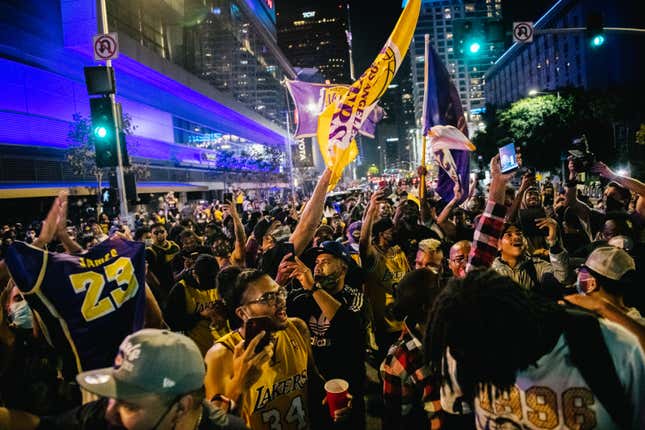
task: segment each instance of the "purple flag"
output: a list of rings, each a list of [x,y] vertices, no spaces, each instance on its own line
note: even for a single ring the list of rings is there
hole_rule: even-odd
[[[439,125],[450,125],[458,129],[465,136],[469,135],[462,107],[457,89],[451,80],[447,70],[430,45],[426,59],[428,74],[426,81],[426,91],[424,127],[423,133],[433,138],[432,127]],[[440,149],[432,145],[433,155],[440,167],[439,172],[437,190],[442,199],[447,202],[453,198],[454,178],[458,178],[461,184],[462,196],[460,203],[468,197],[469,187],[470,161],[470,152],[465,144],[464,150],[444,147]],[[445,137],[434,136],[434,140],[440,140]]]
[[[318,125],[318,117],[325,107],[343,97],[349,89],[349,85],[318,84],[292,80],[286,80],[287,87],[295,104],[296,116],[296,129],[294,133],[294,138],[312,137],[316,136]],[[384,117],[384,113],[383,109],[377,106],[370,114],[359,131],[359,133],[367,137],[374,138],[374,134],[377,123]]]

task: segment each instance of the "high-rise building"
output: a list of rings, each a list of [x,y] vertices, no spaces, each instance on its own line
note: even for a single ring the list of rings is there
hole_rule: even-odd
[[[333,83],[345,84],[351,83],[350,70],[350,61],[348,35],[349,30],[348,17],[349,13],[347,1],[343,0],[323,1],[307,0],[296,2],[279,2],[277,16],[278,44],[292,64],[297,67],[316,67],[326,79]]]
[[[635,91],[642,87],[642,68],[638,66],[641,38],[633,33],[625,32],[605,32],[604,43],[596,47],[592,46],[584,31],[575,32],[536,34],[530,43],[512,45],[487,72],[485,79],[486,99],[488,103],[501,107],[528,96],[530,91],[543,92],[555,92],[560,88],[577,87],[589,90],[606,90],[613,87],[631,87]],[[554,3],[533,25],[536,30],[572,28],[584,28],[587,24],[587,17],[593,14],[601,15],[605,27],[639,27],[638,4],[628,0],[618,0],[610,2],[598,0],[561,0]]]
[[[429,34],[430,42],[445,65],[458,90],[471,134],[481,126],[481,117],[485,104],[483,76],[488,69],[502,53],[504,46],[503,41],[493,41],[482,38],[477,52],[461,52],[463,47],[457,46],[455,35],[457,27],[467,21],[474,27],[483,28],[489,23],[500,21],[502,12],[501,0],[423,0],[421,12],[410,49],[411,56],[414,102],[417,127],[421,125],[422,108],[424,88],[424,35]]]
[[[113,61],[117,88],[116,98],[130,118],[135,131],[126,138],[131,161],[149,164],[150,177],[138,184],[140,193],[220,190],[234,182],[247,189],[267,186],[274,177],[284,184],[286,131],[283,125],[286,108],[286,93],[278,84],[285,76],[294,77],[295,73],[277,46],[272,0],[107,0],[109,30],[118,33],[119,57]],[[87,195],[97,181],[90,173],[79,177],[65,160],[65,151],[76,143],[67,136],[77,114],[86,118],[90,110],[83,72],[83,67],[96,65],[92,50],[92,37],[101,30],[100,11],[95,0],[47,1],[25,0],[3,4],[0,16],[0,38],[0,83],[4,89],[0,106],[0,197],[38,197],[55,195],[61,187],[70,187],[74,196]]]

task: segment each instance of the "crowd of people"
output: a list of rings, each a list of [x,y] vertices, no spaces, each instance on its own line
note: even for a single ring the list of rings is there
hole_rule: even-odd
[[[351,194],[333,204],[327,197],[331,171],[323,172],[311,195],[261,201],[239,193],[209,204],[180,202],[169,194],[162,209],[136,213],[131,227],[110,216],[70,221],[66,192],[60,192],[43,222],[3,225],[0,267],[0,429],[306,429],[366,429],[368,416],[380,419],[382,429],[555,429],[645,429],[645,329],[642,261],[645,241],[645,183],[613,172],[601,161],[591,167],[605,185],[601,199],[584,195],[574,160],[569,161],[569,178],[560,188],[525,169],[514,187],[514,173],[501,173],[498,155],[490,161],[490,181],[486,185],[473,175],[467,196],[457,183],[452,201],[442,201],[430,190],[423,196],[395,183]],[[347,404],[329,412],[324,385],[331,379],[348,382]],[[370,367],[378,377],[367,378]]]

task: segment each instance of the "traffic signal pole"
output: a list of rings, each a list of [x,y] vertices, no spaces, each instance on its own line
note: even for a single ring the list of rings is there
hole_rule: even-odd
[[[127,201],[123,168],[123,157],[121,147],[120,122],[117,116],[117,112],[115,100],[115,94],[111,93],[109,96],[111,100],[111,106],[113,115],[114,123],[117,157],[118,163],[116,167],[116,175],[119,199],[120,207],[120,219],[122,223],[129,224]],[[107,34],[109,32],[107,15],[106,0],[100,0],[100,10],[103,34]],[[112,66],[110,58],[106,62],[107,68]]]

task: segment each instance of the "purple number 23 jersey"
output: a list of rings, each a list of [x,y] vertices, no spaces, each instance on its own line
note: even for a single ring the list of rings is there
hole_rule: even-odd
[[[97,245],[82,256],[49,252],[18,241],[9,248],[6,263],[15,282],[36,314],[45,335],[52,344],[63,353],[65,373],[70,374],[86,370],[111,366],[121,341],[129,334],[142,328],[145,303],[145,257],[143,244],[112,237]]]

